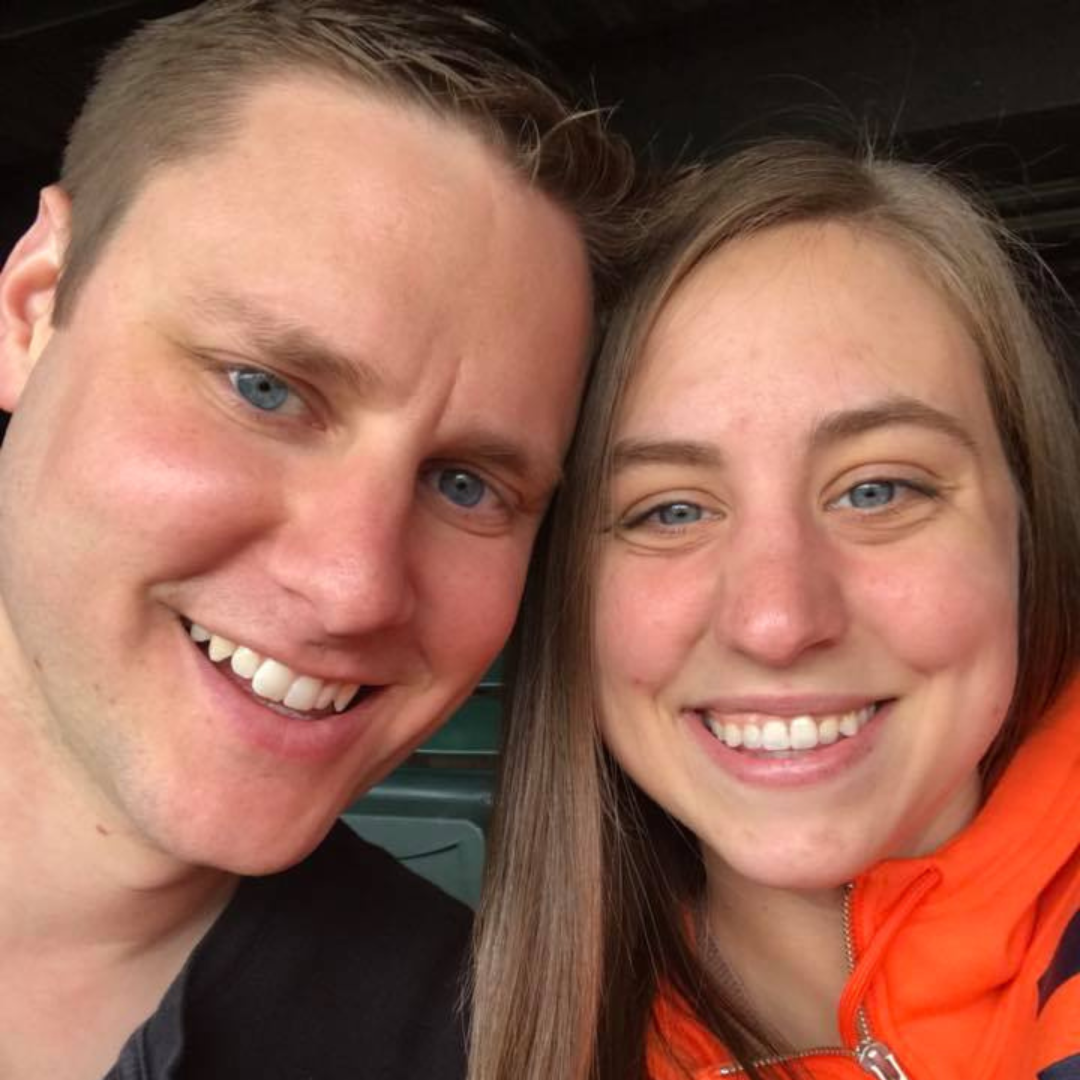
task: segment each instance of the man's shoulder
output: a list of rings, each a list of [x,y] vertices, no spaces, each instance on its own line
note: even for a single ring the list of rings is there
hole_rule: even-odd
[[[344,939],[364,946],[353,950],[352,961],[369,972],[383,961],[394,973],[403,974],[416,965],[429,973],[437,957],[456,958],[466,950],[472,925],[472,911],[433,884],[411,871],[387,852],[361,838],[346,825],[339,822],[316,851],[293,871],[296,877],[293,894],[299,902],[297,917],[307,917],[311,931],[326,940],[330,928]]]
[[[410,927],[410,935],[424,937],[467,934],[471,924],[471,913],[467,907],[431,883],[409,870],[387,852],[363,839],[340,821],[315,851],[296,867],[277,876],[289,880],[289,888],[301,891],[308,900],[317,895],[324,914],[333,918],[345,918],[354,929],[355,920],[363,914],[380,917],[377,925],[388,931],[402,922]]]
[[[397,1080],[420,1070],[428,1077],[458,1077],[463,1071],[464,1019],[459,1009],[471,922],[469,910],[340,823],[309,858],[283,873],[243,881],[233,901],[192,959],[186,996],[184,1076],[224,1077],[260,1067],[262,1076],[322,1078],[353,1074]]]
[[[458,973],[471,931],[471,914],[465,906],[403,866],[385,851],[365,841],[339,822],[316,850],[298,865],[275,875],[244,880],[234,900],[205,944],[207,955],[198,959],[211,968],[220,960],[266,971],[285,970],[290,978],[312,979],[316,970],[325,982],[347,984],[354,993],[364,987],[381,988],[401,984],[404,991],[417,993],[449,968]]]

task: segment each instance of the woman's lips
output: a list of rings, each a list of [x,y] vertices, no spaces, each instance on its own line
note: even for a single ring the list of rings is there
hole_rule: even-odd
[[[834,744],[840,739],[855,737],[877,712],[877,702],[857,708],[820,714],[804,713],[790,717],[755,712],[747,713],[718,713],[712,710],[695,710],[708,730],[729,748],[768,752],[803,751]]]
[[[799,787],[827,781],[843,773],[872,751],[883,722],[896,699],[869,700],[864,698],[839,702],[841,709],[799,711],[786,705],[780,713],[759,708],[721,711],[713,707],[684,710],[692,734],[715,764],[742,783],[767,787]]]

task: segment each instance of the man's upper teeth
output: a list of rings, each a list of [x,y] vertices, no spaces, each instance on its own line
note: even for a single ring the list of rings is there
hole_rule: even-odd
[[[835,714],[813,716],[805,715],[788,718],[759,716],[752,719],[722,720],[707,712],[703,713],[706,725],[715,737],[731,748],[762,749],[772,751],[803,750],[834,743],[840,738],[855,736],[874,714],[877,705],[870,705],[861,709]]]
[[[233,672],[241,678],[249,681],[255,694],[267,700],[281,703],[295,711],[324,710],[332,704],[337,712],[342,712],[358,691],[360,684],[324,680],[292,671],[287,665],[214,633],[197,624],[191,623],[188,634],[196,643],[208,643],[208,655],[213,662],[229,661]]]

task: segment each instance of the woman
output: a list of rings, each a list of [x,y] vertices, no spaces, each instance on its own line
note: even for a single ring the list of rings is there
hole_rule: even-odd
[[[1064,374],[1049,351],[1004,233],[945,181],[911,166],[855,159],[814,143],[759,147],[675,184],[660,211],[646,268],[615,317],[582,415],[581,432],[527,604],[476,977],[472,1076],[674,1080],[728,1075],[993,1080],[1075,1075],[1080,1045],[1080,947],[1080,690],[1073,683],[1080,655],[1080,450]]]

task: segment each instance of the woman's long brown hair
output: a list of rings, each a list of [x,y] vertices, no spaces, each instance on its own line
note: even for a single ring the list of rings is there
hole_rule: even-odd
[[[599,742],[593,656],[593,579],[606,524],[605,498],[612,439],[625,392],[657,312],[696,265],[735,239],[786,223],[836,220],[899,244],[952,305],[981,351],[987,391],[1021,503],[1020,668],[1008,722],[983,766],[988,784],[1077,667],[1080,645],[1080,438],[1066,372],[1049,346],[1035,296],[1050,285],[1037,264],[977,202],[929,169],[843,152],[816,142],[772,142],[678,177],[657,207],[643,267],[616,311],[588,390],[566,476],[535,560],[520,625],[485,897],[478,922],[470,1080],[642,1080],[654,998],[660,986],[674,988],[701,1024],[715,1033],[751,1076],[776,1075],[751,1064],[777,1049],[726,986],[711,974],[690,941],[687,917],[705,888],[697,841],[640,792],[605,754]]]

